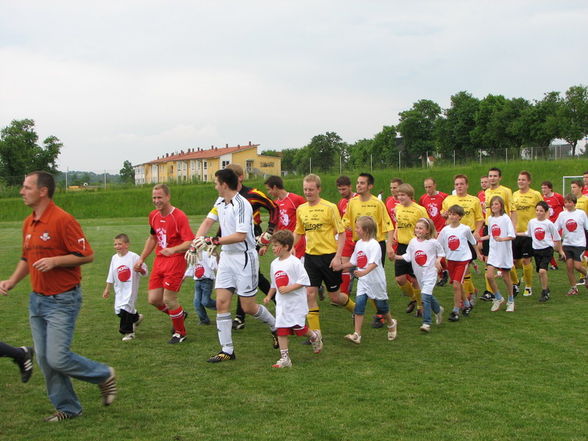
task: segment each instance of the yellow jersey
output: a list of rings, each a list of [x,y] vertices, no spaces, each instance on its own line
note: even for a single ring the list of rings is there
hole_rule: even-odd
[[[523,193],[518,189],[513,195],[513,203],[517,216],[516,232],[526,232],[527,230],[528,222],[536,216],[536,212],[535,208],[538,202],[543,200],[541,193],[530,188],[527,192]]]
[[[429,218],[428,214],[425,208],[419,205],[415,202],[411,202],[411,205],[407,206],[400,204],[396,205],[395,210],[397,223],[396,226],[397,242],[400,244],[408,244],[413,237],[415,237],[414,230],[417,221],[421,218]]]
[[[344,232],[345,229],[340,217],[338,209],[336,205],[321,198],[318,203],[312,206],[307,202],[297,207],[296,214],[296,223],[295,234],[306,236],[306,248],[305,253],[313,255],[322,255],[336,253],[338,246],[336,235]]]
[[[371,198],[367,201],[362,201],[360,196],[356,196],[351,199],[348,204],[342,219],[345,228],[350,229],[353,233],[353,240],[356,241],[360,239],[355,230],[355,221],[361,216],[368,216],[372,217],[376,224],[376,240],[379,242],[386,239],[386,233],[394,229],[393,225],[384,203],[375,196],[371,195]]]
[[[443,212],[446,212],[451,206],[456,205],[462,207],[465,213],[460,222],[461,223],[467,225],[471,231],[474,231],[476,227],[476,223],[484,220],[483,214],[480,201],[478,197],[467,194],[464,196],[450,195],[443,201],[442,208]]]
[[[588,216],[588,198],[584,195],[577,199],[576,208],[583,210]]]
[[[491,201],[492,197],[497,195],[501,197],[504,202],[504,208],[505,212],[509,217],[511,213],[516,210],[513,205],[512,192],[510,188],[501,185],[494,189],[489,188],[485,190],[486,217],[486,224],[488,223],[488,219],[492,214],[490,208]]]

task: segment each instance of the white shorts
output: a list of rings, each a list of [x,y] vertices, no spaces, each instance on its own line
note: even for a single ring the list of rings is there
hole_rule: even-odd
[[[234,290],[239,296],[248,297],[256,296],[258,284],[259,262],[257,252],[254,250],[247,252],[231,253],[221,252],[218,267],[216,278],[215,289],[223,289]]]

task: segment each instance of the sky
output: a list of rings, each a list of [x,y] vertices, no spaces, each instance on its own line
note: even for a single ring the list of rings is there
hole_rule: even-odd
[[[540,100],[547,91],[564,91],[572,85],[588,84],[587,2],[562,0],[424,1],[318,1],[148,1],[25,1],[0,0],[0,127],[6,127],[14,119],[33,118],[40,140],[54,134],[64,143],[58,163],[58,169],[118,173],[126,159],[135,164],[146,163],[160,155],[194,147],[257,144],[263,149],[301,148],[315,135],[335,131],[348,143],[375,136],[384,126],[398,123],[398,114],[420,99],[431,99],[446,109],[453,94],[465,90],[479,98],[492,94]]]

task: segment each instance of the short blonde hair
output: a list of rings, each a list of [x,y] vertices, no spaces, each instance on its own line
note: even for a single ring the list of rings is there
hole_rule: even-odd
[[[420,223],[426,225],[427,229],[427,234],[425,235],[425,239],[433,239],[437,237],[437,232],[435,226],[433,222],[430,218],[420,218],[416,223],[415,225]]]
[[[240,177],[244,175],[244,172],[242,166],[238,164],[229,164],[224,168],[232,170],[238,177]]]
[[[361,216],[357,218],[356,223],[368,235],[370,239],[375,238],[377,233],[377,226],[374,220],[371,216]]]
[[[168,186],[166,184],[160,183],[161,184],[156,184],[153,188],[153,190],[162,190],[166,196],[168,196],[170,195],[170,191]]]
[[[313,182],[316,184],[317,188],[321,188],[321,179],[318,175],[314,174],[309,174],[305,176],[303,180],[305,182]]]
[[[399,186],[397,190],[398,193],[403,193],[407,195],[408,197],[412,199],[414,196],[414,188],[409,184],[405,183],[400,185]]]

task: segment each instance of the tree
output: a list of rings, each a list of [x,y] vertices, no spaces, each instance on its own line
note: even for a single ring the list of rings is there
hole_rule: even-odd
[[[572,155],[575,155],[577,141],[588,135],[588,87],[579,85],[570,87],[566,92],[563,102],[559,109],[559,113],[558,118],[560,122],[561,137],[572,146]]]
[[[414,104],[411,109],[399,113],[400,121],[396,128],[402,135],[405,148],[409,155],[409,159],[423,158],[427,152],[432,153],[435,151],[435,128],[437,119],[440,117],[441,109],[438,104],[430,100],[420,100]]]
[[[439,151],[446,155],[451,155],[454,151],[461,156],[471,154],[476,150],[476,146],[472,141],[471,134],[475,127],[475,116],[481,100],[473,97],[469,92],[461,91],[451,97],[451,106],[444,111],[445,118],[439,118],[436,123],[435,132],[436,145]]]
[[[325,134],[317,135],[312,138],[310,143],[302,149],[297,157],[300,166],[305,169],[308,164],[312,163],[312,167],[313,171],[327,171],[339,164],[339,160],[341,157],[345,163],[348,158],[348,146],[336,132],[326,132]]]
[[[0,175],[8,185],[20,185],[25,174],[35,170],[44,170],[54,174],[57,173],[56,162],[63,145],[57,137],[49,136],[43,142],[43,146],[38,145],[38,137],[34,128],[35,123],[31,118],[22,120],[13,120],[10,125],[2,129],[0,133]]]
[[[134,184],[135,180],[135,172],[133,167],[130,161],[126,160],[125,160],[122,167],[119,172],[121,180],[122,183],[133,184]]]

